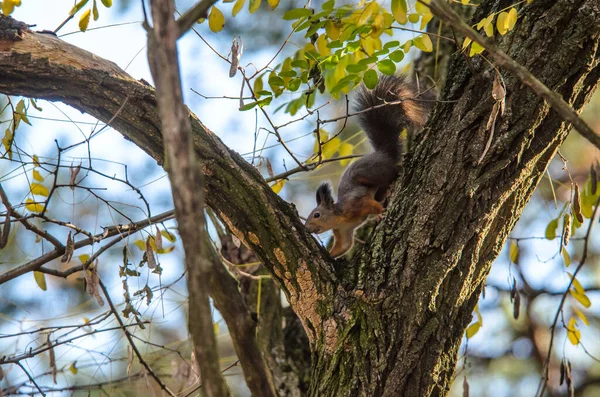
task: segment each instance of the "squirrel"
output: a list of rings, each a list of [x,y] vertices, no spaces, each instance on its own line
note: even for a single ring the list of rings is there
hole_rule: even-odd
[[[340,180],[337,193],[338,201],[335,203],[330,184],[326,182],[321,184],[316,191],[317,207],[310,212],[305,225],[310,233],[321,233],[333,229],[334,241],[330,254],[334,257],[340,256],[352,248],[354,241],[354,230],[364,223],[370,215],[376,215],[380,220],[384,210],[383,203],[389,195],[390,186],[398,176],[403,151],[400,139],[402,131],[406,129],[407,137],[412,137],[422,129],[428,118],[436,94],[429,90],[420,93],[418,86],[410,81],[403,75],[380,75],[378,83],[374,89],[370,90],[363,85],[358,88],[355,110],[357,112],[359,124],[367,136],[374,150],[348,166]]]

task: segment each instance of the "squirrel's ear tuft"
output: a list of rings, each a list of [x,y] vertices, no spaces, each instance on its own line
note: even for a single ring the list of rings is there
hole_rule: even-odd
[[[321,184],[318,188],[316,193],[316,197],[317,205],[322,205],[326,208],[332,208],[334,204],[334,201],[330,184],[326,182]]]

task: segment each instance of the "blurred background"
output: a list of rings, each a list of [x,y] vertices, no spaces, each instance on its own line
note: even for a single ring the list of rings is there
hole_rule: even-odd
[[[452,396],[462,396],[464,375],[468,378],[471,396],[534,396],[550,339],[550,326],[574,268],[581,258],[587,221],[573,236],[567,251],[573,264],[568,269],[559,250],[561,238],[545,239],[548,223],[558,217],[571,194],[570,178],[584,187],[592,165],[598,161],[597,150],[574,131],[560,150],[562,158],[556,157],[492,269],[474,321],[481,321],[480,330],[463,342]],[[64,327],[56,334],[68,341],[55,349],[56,381],[54,385],[49,355],[43,354],[22,362],[39,384],[58,390],[48,395],[138,395],[142,392],[161,393],[141,372],[116,321],[86,292],[79,272],[65,279],[46,275],[46,291],[30,272],[0,286],[0,356],[21,354],[46,343],[45,333],[32,332],[44,327]],[[304,6],[304,2],[289,0],[272,12],[265,1],[254,15],[245,10],[231,19],[231,4],[222,4],[226,19],[224,31],[212,33],[205,22],[178,41],[185,102],[209,129],[268,176],[267,159],[275,175],[295,167],[294,161],[281,147],[260,110],[238,111],[242,77],[229,78],[229,64],[215,54],[228,55],[233,37],[240,37],[244,48],[240,64],[252,73],[272,60],[292,29],[281,17],[286,10]],[[142,220],[173,208],[167,174],[150,157],[109,127],[89,141],[61,153],[61,164],[92,166],[97,172],[80,173],[83,183],[94,190],[58,189],[49,209],[49,216],[98,235],[108,226]],[[187,331],[187,294],[179,240],[172,252],[158,255],[162,274],[141,267],[139,278],[119,275],[124,244],[129,248],[129,261],[136,265],[145,252],[137,246],[155,231],[149,230],[131,236],[102,255],[97,268],[116,306],[125,307],[123,280],[127,281],[130,295],[141,321],[150,321],[143,330],[132,317],[127,320],[148,363],[184,396],[193,390],[196,379],[188,366],[190,353]],[[34,169],[51,182],[53,167],[24,165],[26,154],[38,156],[42,164],[56,162],[58,149],[79,143],[102,126],[94,119],[60,103],[37,101],[38,110],[30,107],[27,114],[32,127],[22,123],[15,137],[14,161],[0,158],[0,182],[14,204],[25,202]],[[570,360],[578,396],[600,396],[600,350],[598,234],[593,230],[586,263],[578,277],[592,303],[586,310],[569,297],[555,336],[550,383],[556,386],[551,395],[566,395],[566,387],[558,388],[558,366],[562,358]],[[100,8],[100,20],[91,22],[87,32],[81,33],[74,17],[57,33],[63,40],[110,60],[136,78],[152,82],[147,62],[140,1],[115,0],[113,8]],[[294,95],[285,93],[265,109],[276,126],[299,119],[279,131],[297,157],[303,161],[313,154],[315,139],[315,115],[306,115],[305,109],[293,116],[278,108]],[[314,206],[314,189],[323,180],[337,181],[344,167],[338,163],[327,163],[314,172],[293,174],[278,193],[305,217]],[[23,0],[12,16],[41,30],[54,30],[65,20],[73,1]],[[0,269],[2,273],[41,255],[52,247],[19,228],[0,255]],[[4,365],[0,385],[5,395],[36,393],[22,370],[14,365]],[[225,326],[216,311],[214,315],[223,369],[237,362]],[[589,326],[579,321],[582,344],[570,344],[562,321],[568,322],[575,307],[585,313]],[[316,106],[330,102],[320,110],[320,118],[332,118],[346,113],[346,101],[318,98]],[[352,118],[340,137],[361,152],[368,149]],[[592,128],[600,132],[600,101],[597,94],[582,115]],[[249,396],[236,365],[224,372],[236,396]],[[276,65],[306,43],[303,35],[292,36],[275,61]],[[96,253],[99,245],[77,250],[70,263],[53,262],[51,267],[62,270],[79,263],[78,256]],[[515,320],[510,294],[514,281],[520,292],[520,316]],[[39,223],[65,242],[68,230],[55,224]],[[393,39],[406,40],[416,33],[395,31]],[[196,1],[178,0],[178,10],[183,12]],[[68,169],[60,169],[58,180],[66,184],[69,180]],[[418,53],[413,49],[403,62],[408,68]],[[510,243],[519,248],[517,258],[510,258]],[[324,127],[330,134],[341,129],[339,124]],[[175,233],[175,222],[169,221],[162,226]],[[9,123],[10,115],[0,113],[0,123]],[[330,237],[325,234],[318,237],[325,244]],[[5,108],[6,98],[0,98],[0,109]]]

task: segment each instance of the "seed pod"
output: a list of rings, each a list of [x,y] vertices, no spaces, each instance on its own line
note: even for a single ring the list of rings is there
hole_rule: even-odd
[[[583,223],[584,219],[581,210],[581,199],[579,191],[579,188],[577,183],[575,183],[575,188],[573,202],[573,212],[579,223]]]

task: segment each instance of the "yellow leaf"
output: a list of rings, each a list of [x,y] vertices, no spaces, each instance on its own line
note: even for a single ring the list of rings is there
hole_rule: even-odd
[[[572,280],[572,285],[578,293],[583,294],[585,294],[585,290],[577,279],[569,272],[567,272],[569,276]]]
[[[30,190],[32,194],[48,197],[49,194],[49,190],[44,186],[40,184],[36,183],[32,183],[30,186]]]
[[[569,340],[573,345],[577,345],[580,343],[580,339],[581,335],[579,330],[571,331],[573,330],[568,329],[567,331],[567,335]]]
[[[509,249],[509,255],[511,262],[517,264],[519,253],[519,249],[515,242],[513,241],[511,241]]]
[[[576,290],[574,288],[570,290],[571,297],[572,296],[581,304],[588,309],[591,305],[591,301],[590,300],[585,293],[581,293]]]
[[[219,324],[217,323],[213,323],[213,330],[215,335],[218,335],[219,333]]]
[[[38,202],[34,202],[34,200],[30,198],[27,198],[26,203],[26,209],[31,212],[35,212],[38,213],[43,211],[44,207],[44,205]]]
[[[431,14],[430,10],[428,6],[418,1],[417,1],[415,5],[415,9],[418,14],[423,15]]]
[[[13,1],[14,0],[4,0],[2,3],[2,13],[5,15],[9,15],[14,11],[14,7],[15,5]]]
[[[40,166],[39,159],[37,155],[33,155],[33,161],[35,166],[38,167]]]
[[[462,49],[464,49],[471,44],[472,40],[470,38],[466,37],[463,42],[462,47]]]
[[[41,182],[42,181],[44,180],[40,172],[34,169],[33,172],[33,179]]]
[[[462,4],[465,5],[469,4],[470,0],[461,0]]]
[[[81,16],[79,22],[79,27],[82,32],[85,32],[87,29],[90,19],[91,10],[89,9],[88,8]]]
[[[232,16],[234,16],[234,17],[242,10],[245,3],[245,0],[237,0],[233,8],[232,12]]]
[[[213,6],[208,17],[209,28],[214,32],[218,32],[221,31],[224,26],[225,20],[223,13],[215,6]]]
[[[141,240],[136,240],[135,242],[134,240],[134,245],[142,251],[146,251],[146,245],[145,241]]]
[[[167,239],[167,240],[171,242],[175,242],[176,240],[176,238],[175,234],[169,232],[165,230],[162,230],[161,233],[161,235]]]
[[[466,331],[466,335],[467,339],[469,339],[473,337],[479,330],[481,326],[482,325],[478,322],[469,326]]]
[[[513,29],[516,23],[518,16],[517,10],[515,8],[511,8],[508,13],[507,20],[507,27],[509,31]]]
[[[281,191],[284,185],[286,180],[284,179],[282,179],[280,180],[271,186],[272,190],[277,194]]]
[[[108,8],[110,8],[112,5],[112,0],[101,0],[103,5]]]
[[[579,344],[581,335],[580,336],[580,331],[577,329],[576,324],[576,319],[572,316],[566,328],[567,330],[567,335],[570,341],[573,345],[575,345]]]
[[[78,257],[81,263],[83,264],[89,260],[90,256],[89,254],[82,254],[78,256]]]
[[[373,14],[373,13],[377,11],[379,7],[377,3],[375,1],[371,1],[371,2],[367,4],[360,16],[357,23],[358,26],[361,26],[365,24]]]
[[[427,14],[426,14],[422,17],[420,27],[421,30],[424,30],[433,17],[433,14],[429,13]]]
[[[549,222],[549,223],[546,228],[545,233],[545,238],[549,240],[553,240],[556,236],[556,230],[558,226],[558,219],[554,219]]]
[[[392,14],[397,22],[401,24],[406,24],[408,20],[407,19],[407,9],[408,11],[406,0],[392,0],[391,4],[391,8]]]
[[[76,362],[74,362],[70,365],[69,369],[71,373],[75,375],[76,374],[78,373],[78,369],[76,367]]]
[[[325,25],[325,30],[328,37],[332,40],[337,40],[340,36],[341,30],[338,24],[332,21],[333,20],[328,20]]]
[[[508,13],[506,12],[501,12],[498,16],[496,23],[496,26],[498,31],[501,35],[505,35],[508,31]]]
[[[346,142],[345,142],[341,144],[339,151],[339,156],[344,157],[352,155],[354,147],[353,145]],[[340,164],[343,166],[349,163],[350,159],[345,159],[340,161]]]
[[[477,43],[476,42],[473,42],[472,46],[471,44],[471,51],[469,52],[469,56],[472,57],[474,55],[481,54],[485,48],[484,48]]]
[[[414,43],[416,48],[420,49],[425,52],[432,52],[433,48],[433,45],[431,40],[428,35],[424,34],[414,39]]]
[[[330,140],[324,144],[322,146],[322,155],[323,159],[327,159],[332,157],[338,150],[339,149],[341,144],[341,140],[339,137],[335,137]]]
[[[589,322],[586,316],[581,311],[574,307],[572,308],[576,315],[588,326],[589,326]]]
[[[37,284],[41,289],[45,291],[47,290],[47,286],[45,277],[44,273],[38,271],[34,271],[34,278]]]
[[[255,12],[259,9],[261,2],[261,0],[250,0],[249,7],[249,11],[251,14]]]
[[[82,0],[78,2],[77,2],[71,10],[70,9],[69,15],[72,16],[75,14],[86,5],[89,0]]]
[[[569,267],[571,263],[571,259],[567,249],[565,248],[563,248],[562,253],[563,259],[566,267]]]
[[[412,23],[417,23],[419,21],[420,17],[420,15],[416,13],[412,13],[408,15],[408,20]]]
[[[492,37],[494,29],[493,28],[493,23],[488,19],[485,25],[484,26],[484,30],[487,36],[488,37]]]
[[[271,8],[274,9],[277,7],[280,1],[281,0],[268,0],[268,3]]]
[[[325,34],[321,34],[318,38],[316,42],[316,47],[319,54],[325,57],[329,55],[331,51],[331,49],[327,47],[328,42]]]
[[[161,249],[155,249],[155,252],[158,254],[167,254],[175,250],[175,245],[173,245],[168,247],[164,247]]]

